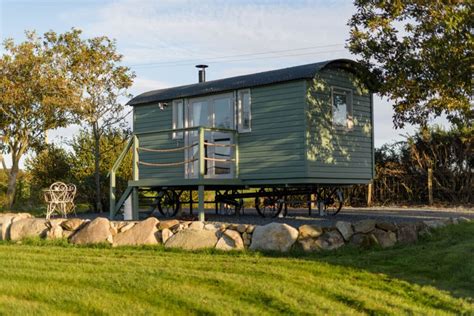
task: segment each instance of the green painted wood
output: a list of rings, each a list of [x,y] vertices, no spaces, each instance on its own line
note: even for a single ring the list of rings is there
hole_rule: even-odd
[[[331,69],[322,71],[315,80],[307,82],[307,94],[306,121],[307,131],[306,140],[307,174],[309,178],[324,179],[332,179],[336,182],[343,182],[349,179],[371,180],[373,176],[373,137],[372,104],[371,94],[358,86],[352,74],[344,71]],[[354,126],[351,130],[332,126],[331,87],[338,87],[353,90],[353,110]]]
[[[304,80],[251,88],[252,108],[252,132],[239,134],[236,160],[240,163],[236,169],[239,179],[184,179],[184,166],[160,168],[139,166],[139,180],[132,183],[143,185],[161,186],[170,185],[234,185],[239,186],[243,184],[256,185],[283,183],[365,183],[373,177],[373,130],[372,101],[369,93],[359,93],[350,75],[342,71],[326,70],[320,73],[320,78],[329,87],[333,85],[354,90],[353,99],[353,110],[355,125],[352,130],[338,129],[325,123],[330,106],[330,90],[315,91],[311,83]],[[173,140],[171,131],[156,136],[152,131],[172,129],[172,107],[161,110],[155,104],[134,107],[134,131],[137,135],[140,145],[149,148],[175,148],[184,146],[183,140]],[[184,152],[159,153],[138,152],[141,161],[170,163],[184,160]],[[318,106],[308,101],[308,96],[315,99]]]

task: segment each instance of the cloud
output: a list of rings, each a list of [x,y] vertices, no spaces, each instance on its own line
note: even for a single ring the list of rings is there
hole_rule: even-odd
[[[299,2],[275,2],[263,1],[252,3],[244,1],[234,2],[212,1],[205,0],[192,2],[179,1],[123,0],[106,4],[97,11],[92,13],[93,21],[85,26],[86,35],[93,36],[104,33],[116,39],[124,49],[125,58],[127,63],[140,63],[188,58],[207,58],[237,53],[287,49],[328,44],[339,44],[343,45],[348,33],[346,22],[354,10],[350,1],[329,2],[325,1]]]

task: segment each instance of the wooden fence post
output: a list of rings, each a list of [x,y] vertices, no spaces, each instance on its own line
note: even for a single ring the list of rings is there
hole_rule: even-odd
[[[371,182],[373,181],[369,182],[368,186],[367,199],[367,206],[370,207],[372,206],[372,202],[373,188],[373,182]]]

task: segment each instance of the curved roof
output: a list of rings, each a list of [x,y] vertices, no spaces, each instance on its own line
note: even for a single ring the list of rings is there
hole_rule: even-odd
[[[326,68],[342,68],[352,72],[358,72],[360,65],[354,61],[347,59],[337,59],[320,62],[281,69],[239,76],[193,84],[145,92],[131,99],[127,104],[132,106],[157,102],[170,101],[174,99],[198,96],[258,86],[295,80],[315,78],[316,73]]]

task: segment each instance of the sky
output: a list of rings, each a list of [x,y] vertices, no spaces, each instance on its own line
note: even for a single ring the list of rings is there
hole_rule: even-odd
[[[208,64],[207,80],[211,80],[339,58],[357,59],[344,47],[349,35],[348,20],[355,11],[351,0],[278,1],[274,0],[263,1],[224,1],[202,0],[195,1],[175,0],[0,0],[0,39],[12,38],[18,42],[24,40],[24,30],[35,30],[40,34],[50,30],[60,33],[75,28],[83,30],[83,37],[107,36],[116,39],[118,52],[124,55],[123,64],[130,67],[137,75],[130,92],[135,95],[151,90],[193,83],[197,82],[197,71],[194,65],[202,63]],[[395,141],[414,130],[411,126],[401,130],[394,130],[392,120],[392,105],[386,100],[374,95],[374,133],[376,147]],[[50,142],[60,143],[77,133],[78,127],[73,126],[65,129],[48,132]]]

